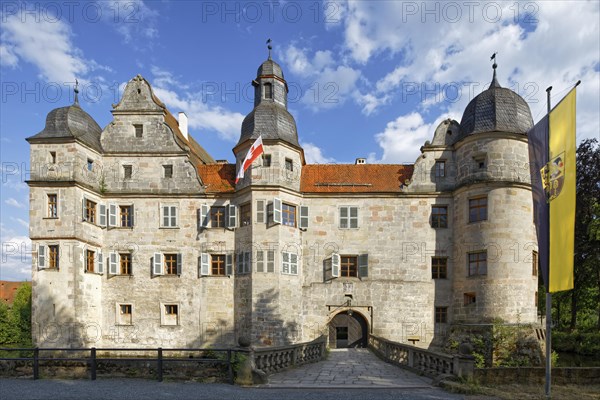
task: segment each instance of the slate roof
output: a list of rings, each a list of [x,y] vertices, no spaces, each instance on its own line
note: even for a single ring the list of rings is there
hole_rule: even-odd
[[[75,138],[97,151],[102,153],[102,147],[100,141],[100,137],[102,130],[95,120],[77,104],[59,108],[53,110],[47,115],[45,127],[42,131],[26,139],[26,140],[31,141],[50,139]]]
[[[276,76],[282,79],[284,79],[283,71],[280,65],[271,59],[269,59],[264,62],[259,67],[257,71],[257,77],[266,76]]]
[[[303,166],[301,180],[301,192],[306,193],[401,193],[400,186],[412,177],[413,165],[387,164],[362,164],[358,165],[352,164],[317,164]]]
[[[295,121],[292,115],[280,104],[273,102],[261,102],[245,117],[242,123],[241,134],[238,144],[242,143],[249,139],[255,139],[262,134],[263,140],[268,139],[279,139],[285,141],[294,145],[299,146],[297,130]]]
[[[460,130],[459,134],[460,138],[477,133],[495,131],[518,133],[526,135],[528,131],[533,125],[533,121],[529,106],[523,98],[511,90],[500,86],[496,78],[496,74],[494,69],[494,76],[489,88],[474,98],[467,106],[463,114],[460,124]]]

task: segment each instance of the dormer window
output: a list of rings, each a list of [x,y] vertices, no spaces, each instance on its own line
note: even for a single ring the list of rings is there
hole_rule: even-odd
[[[264,86],[264,98],[267,99],[271,99],[273,98],[272,85],[271,83],[265,83]]]
[[[143,135],[143,125],[139,124],[134,124],[135,133],[135,137],[137,138],[141,138]]]
[[[51,151],[50,154],[51,163],[54,164],[56,163],[56,153],[55,151]]]
[[[88,171],[92,171],[93,169],[93,160],[89,159],[87,159],[87,169]]]

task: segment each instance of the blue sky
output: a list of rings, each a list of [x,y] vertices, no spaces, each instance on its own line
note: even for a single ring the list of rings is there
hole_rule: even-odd
[[[42,130],[48,111],[71,103],[74,78],[80,80],[80,104],[104,128],[111,119],[111,104],[118,102],[122,85],[139,73],[154,86],[156,94],[174,114],[183,110],[189,117],[191,135],[217,159],[235,160],[231,150],[239,136],[242,118],[252,110],[251,82],[259,65],[267,58],[266,39],[273,39],[273,58],[282,65],[290,89],[288,106],[297,123],[299,136],[309,163],[342,163],[366,156],[370,162],[412,163],[441,120],[448,118],[459,120],[468,101],[487,87],[492,75],[490,56],[497,51],[499,84],[513,89],[528,101],[536,123],[545,113],[545,89],[552,84],[554,103],[580,78],[583,82],[578,89],[578,140],[600,135],[600,3],[594,1],[545,2],[277,1],[236,2],[208,1],[200,3],[168,1],[115,0],[104,2],[68,1],[38,2],[4,1],[0,9],[0,138],[2,166],[1,225],[2,254],[0,279],[30,279],[27,173],[30,152],[25,138]]]

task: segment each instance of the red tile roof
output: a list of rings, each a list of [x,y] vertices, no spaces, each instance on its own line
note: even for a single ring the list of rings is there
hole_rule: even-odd
[[[413,171],[413,165],[387,164],[317,164],[302,166],[301,192],[306,193],[396,193],[401,192],[400,187],[406,180],[411,178]]]
[[[203,183],[203,184],[207,186],[206,191],[208,193],[233,193],[235,189],[236,164],[199,164],[197,166],[198,172]]]
[[[28,282],[0,281],[0,300],[8,304],[12,304],[15,296],[19,287],[24,284],[28,284]]]

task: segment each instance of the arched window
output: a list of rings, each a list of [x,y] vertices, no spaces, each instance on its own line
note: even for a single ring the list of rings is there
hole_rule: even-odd
[[[267,99],[271,99],[273,98],[272,85],[271,83],[265,83],[264,86],[264,98]]]

